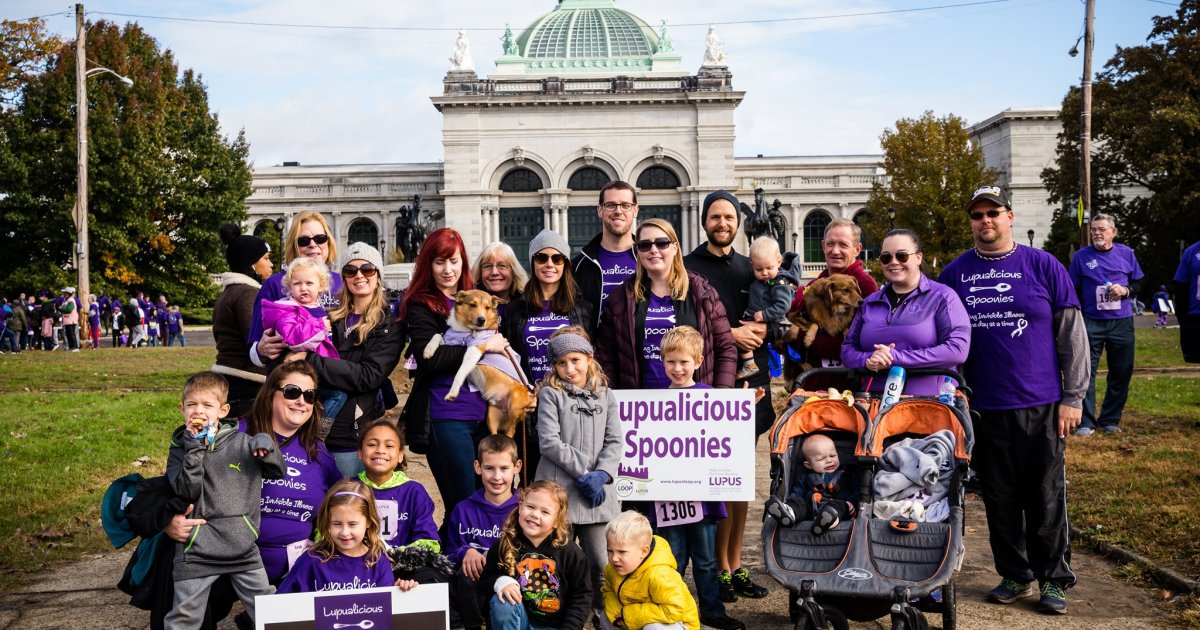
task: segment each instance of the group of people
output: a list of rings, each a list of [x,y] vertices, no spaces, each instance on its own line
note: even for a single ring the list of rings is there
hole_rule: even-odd
[[[61,349],[76,352],[85,347],[94,350],[101,348],[101,339],[111,335],[111,347],[173,346],[177,340],[182,347],[186,347],[183,318],[178,305],[169,305],[165,296],[160,295],[156,303],[149,302],[142,291],[135,292],[126,305],[104,294],[79,297],[74,287],[66,287],[57,294],[44,290],[30,297],[23,293],[10,302],[7,297],[0,297],[0,353],[10,352],[15,353],[31,349],[50,351]]]
[[[487,245],[471,263],[462,236],[448,227],[430,233],[415,260],[412,281],[394,311],[381,285],[382,255],[371,245],[353,242],[341,255],[323,216],[313,211],[296,215],[285,238],[285,269],[274,274],[265,240],[223,227],[228,266],[213,316],[217,361],[183,388],[183,426],[173,436],[169,470],[157,493],[140,493],[127,510],[147,524],[139,534],[177,541],[158,548],[158,560],[176,587],[147,596],[154,627],[196,627],[221,619],[239,596],[247,607],[239,625],[251,620],[254,594],[438,582],[453,581],[452,624],[469,628],[581,628],[593,614],[601,627],[746,627],[726,613],[725,603],[768,594],[741,564],[746,503],[705,503],[699,522],[658,524],[653,508],[617,501],[612,491],[622,444],[611,389],[745,387],[757,391],[756,435],[767,431],[776,418],[767,389],[769,345],[794,338],[777,313],[781,300],[802,309],[805,295],[785,269],[777,247],[754,245],[749,258],[732,249],[739,225],[738,198],[724,190],[706,196],[700,215],[707,241],[685,255],[672,224],[654,218],[639,223],[636,189],[616,180],[598,192],[602,231],[573,258],[565,237],[546,229],[531,241],[527,261],[502,242]],[[861,235],[852,221],[834,220],[822,239],[828,274],[849,274],[858,282],[865,302],[844,340],[821,335],[806,351],[809,362],[886,371],[890,366],[962,368],[977,393],[972,406],[981,413],[975,455],[1001,584],[988,597],[1003,604],[1031,594],[1036,579],[1044,612],[1066,612],[1065,590],[1071,586],[1063,469],[1065,437],[1080,424],[1088,392],[1088,325],[1072,277],[1051,255],[1013,241],[1013,209],[998,188],[984,187],[967,207],[976,246],[946,267],[936,283],[922,272],[923,255],[916,233],[894,229],[883,242],[880,257],[887,282],[881,290],[861,266]],[[526,381],[539,385],[536,411],[511,440],[485,430],[486,402],[472,387],[448,396],[469,347],[430,341],[447,336],[459,293],[473,288],[498,298],[499,331],[475,347],[485,355],[513,353]],[[428,490],[404,472],[404,447],[427,456],[445,517],[437,524]],[[389,376],[402,360],[414,380],[397,425],[382,417],[397,401]],[[1121,302],[1135,287],[1112,270],[1094,300]],[[694,601],[679,577],[690,563],[697,588]],[[228,481],[231,465],[257,479]],[[204,535],[239,544],[204,545]]]

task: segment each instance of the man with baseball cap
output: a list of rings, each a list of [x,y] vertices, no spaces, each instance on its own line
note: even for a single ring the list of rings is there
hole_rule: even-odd
[[[967,382],[975,385],[972,406],[981,415],[974,426],[976,440],[972,462],[980,480],[996,569],[1003,581],[986,596],[994,603],[1008,604],[1033,594],[1032,581],[1040,582],[1039,611],[1050,614],[1067,612],[1065,590],[1077,581],[1070,568],[1064,461],[1066,435],[1080,423],[1082,402],[1089,378],[1088,345],[1080,306],[1067,270],[1049,253],[1015,243],[1012,233],[1013,209],[1000,187],[986,186],[976,190],[967,208],[975,247],[956,258],[942,272],[938,281],[954,289],[963,301],[972,323],[972,342],[964,369]]]

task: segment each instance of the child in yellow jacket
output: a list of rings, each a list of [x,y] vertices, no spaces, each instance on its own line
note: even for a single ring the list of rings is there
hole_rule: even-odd
[[[634,511],[625,511],[607,525],[606,532],[609,564],[604,568],[604,583],[601,590],[606,611],[600,625],[606,630],[700,630],[698,607],[678,571],[674,557],[666,540],[652,534],[651,525],[646,517]]]

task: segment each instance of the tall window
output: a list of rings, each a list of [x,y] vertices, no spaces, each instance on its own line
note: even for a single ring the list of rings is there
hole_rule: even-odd
[[[823,210],[818,209],[809,212],[804,219],[803,230],[804,263],[817,263],[824,262],[822,243],[825,229],[832,220],[829,214]]]
[[[569,179],[568,186],[571,190],[601,190],[610,180],[609,176],[599,168],[593,167],[584,167],[574,172]]]
[[[365,243],[373,247],[378,248],[378,229],[374,222],[369,219],[363,218],[359,218],[352,222],[349,227],[347,232],[348,243],[361,242]]]
[[[868,238],[867,233],[865,228],[871,217],[868,212],[864,209],[855,214],[853,218],[854,223],[862,230],[862,238],[861,240],[863,248],[862,256],[864,260],[870,260],[878,256],[880,251],[880,244],[876,244]]]
[[[639,175],[636,184],[639,189],[648,190],[677,189],[680,185],[680,181],[677,175],[671,170],[665,167],[659,166],[653,166],[648,168]]]
[[[517,168],[505,174],[501,181],[500,188],[502,192],[518,193],[523,192],[536,192],[544,187],[542,180],[536,173],[529,169],[525,168]]]

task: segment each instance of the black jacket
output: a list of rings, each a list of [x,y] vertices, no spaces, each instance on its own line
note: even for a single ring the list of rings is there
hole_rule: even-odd
[[[602,234],[597,234],[592,240],[588,242],[572,260],[573,273],[581,295],[589,304],[594,305],[592,321],[588,327],[589,332],[595,330],[599,325],[602,308],[603,276],[599,261],[599,253]]]
[[[406,428],[405,440],[412,452],[421,454],[427,452],[429,437],[429,390],[434,376],[438,374],[455,373],[463,363],[467,346],[441,345],[430,359],[423,358],[424,349],[434,335],[444,333],[447,327],[446,319],[423,304],[412,302],[408,307],[407,315],[404,321],[408,334],[408,349],[405,356],[414,356],[418,367],[412,374],[413,379],[412,388],[400,418],[400,424]]]
[[[731,328],[741,326],[741,317],[749,302],[749,291],[755,280],[749,258],[735,251],[727,256],[718,256],[707,250],[707,240],[683,258],[687,270],[703,277],[717,292],[725,308],[727,318]],[[770,375],[767,368],[769,361],[769,348],[765,342],[754,351],[754,360],[761,370],[758,374],[748,379],[749,385],[768,387],[770,382]]]
[[[348,393],[348,400],[339,413],[325,443],[329,448],[337,450],[358,450],[360,428],[382,416],[386,410],[380,405],[379,395],[399,361],[404,342],[402,326],[392,321],[386,311],[383,320],[359,345],[357,332],[346,333],[346,318],[333,323],[333,339],[341,359],[332,359],[309,352],[306,360],[314,366],[319,376],[321,386],[340,390]]]
[[[527,378],[533,379],[528,360],[529,356],[528,345],[523,339],[524,329],[530,317],[536,313],[531,313],[530,305],[522,295],[518,297],[507,305],[501,323],[500,332],[506,339],[521,358],[521,367]],[[588,333],[589,337],[594,337],[595,323],[594,309],[587,299],[581,295],[576,298],[574,306],[566,316],[572,324],[582,326]]]

